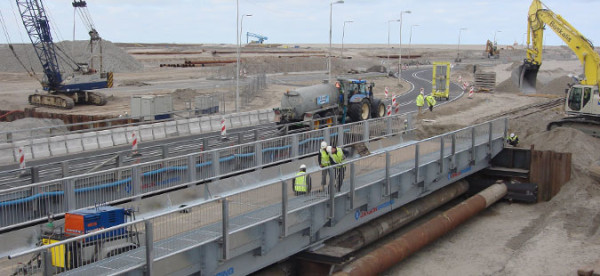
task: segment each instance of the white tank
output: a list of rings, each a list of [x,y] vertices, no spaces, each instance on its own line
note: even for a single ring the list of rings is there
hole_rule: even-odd
[[[302,120],[305,113],[329,107],[330,106],[338,104],[339,100],[339,89],[330,84],[319,84],[311,86],[299,88],[291,91],[285,92],[281,100],[281,108],[287,118],[288,121],[297,120]]]

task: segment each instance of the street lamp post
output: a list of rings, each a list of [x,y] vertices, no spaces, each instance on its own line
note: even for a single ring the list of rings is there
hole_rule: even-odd
[[[401,67],[402,59],[402,22],[403,14],[405,13],[409,14],[412,12],[410,11],[401,11],[400,16],[400,28],[399,35],[400,39],[399,46],[399,54],[398,73],[398,84],[402,83],[401,82],[401,73],[402,65]]]
[[[412,33],[413,27],[416,27],[420,25],[417,24],[413,24],[415,25],[411,25],[409,37],[409,40],[408,55],[410,59],[410,54],[412,37]]]
[[[241,49],[241,40],[243,21],[243,17],[246,16],[253,16],[250,14],[244,14],[241,18],[239,26],[239,29],[236,28],[237,53],[236,58],[236,73],[235,71],[236,79],[236,91],[235,106],[236,112],[239,112],[239,103],[240,105],[239,96],[239,79],[240,71]],[[239,0],[237,2],[238,6],[237,9],[238,7],[237,13],[239,18]]]
[[[496,34],[503,31],[499,30],[496,30],[494,33],[494,44],[496,44]]]
[[[349,21],[344,21],[343,27],[342,40],[341,54],[340,55],[343,60],[344,43],[345,29],[346,23],[352,23],[353,21],[351,20]]]
[[[458,38],[457,55],[457,61],[458,61],[462,60],[460,58],[460,47],[461,37],[461,33],[463,30],[467,30],[467,28],[460,28],[459,31]]]
[[[330,17],[329,24],[330,22],[329,29],[329,44],[328,63],[328,83],[331,83],[332,80],[331,75],[332,66],[331,62],[332,46],[332,8],[333,4],[343,4],[344,2],[343,0],[339,0],[334,2],[330,2]]]
[[[388,29],[387,42],[388,46],[387,44],[388,49],[387,62],[386,62],[388,65],[389,67],[390,50],[390,23],[393,22],[400,22],[400,19],[397,19],[393,20],[388,20]]]

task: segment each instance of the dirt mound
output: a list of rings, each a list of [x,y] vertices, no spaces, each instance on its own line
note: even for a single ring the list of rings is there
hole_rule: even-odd
[[[379,65],[369,67],[366,71],[369,72],[379,72],[383,73],[387,72],[387,68],[385,66]]]
[[[59,119],[47,119],[29,118],[25,118],[9,122],[0,122],[0,132],[8,132],[21,130],[25,130],[29,129],[30,131],[13,133],[13,140],[21,140],[29,138],[35,138],[46,137],[51,135],[65,134],[69,132],[65,126],[63,121]],[[6,142],[6,135],[0,135],[0,141]],[[42,128],[44,127],[51,127],[53,128],[48,128],[36,130],[32,130],[30,129]]]
[[[559,127],[552,130],[533,134],[528,139],[528,144],[533,144],[537,150],[552,150],[560,152],[569,152],[573,153],[573,166],[581,171],[587,170],[590,165],[597,160],[600,155],[600,139],[588,135],[576,129]]]
[[[541,88],[538,88],[538,93],[546,94],[559,95],[565,95],[565,89],[568,88],[568,84],[572,83],[573,79],[567,76],[562,76],[552,80]]]
[[[521,92],[518,86],[513,83],[512,78],[508,78],[507,80],[503,81],[496,86],[495,91],[496,92],[515,93],[519,93]]]
[[[109,72],[136,72],[143,70],[143,65],[136,60],[120,48],[109,41],[102,41],[103,61],[103,70]],[[58,55],[64,56],[63,52],[78,63],[86,63],[90,64],[90,54],[89,41],[64,41],[55,44]],[[41,65],[31,44],[14,44],[13,46],[17,55],[28,68],[32,68],[35,72],[39,73],[43,72]],[[0,71],[5,72],[24,72],[25,70],[19,63],[11,51],[8,45],[2,45],[0,48]],[[59,67],[62,72],[69,73],[73,72],[72,65],[66,63],[63,59],[59,58]],[[98,60],[94,59],[96,63],[94,67],[99,70]]]
[[[180,100],[187,101],[194,100],[197,95],[199,95],[198,91],[194,89],[187,88],[185,89],[177,89],[171,94],[174,100]]]

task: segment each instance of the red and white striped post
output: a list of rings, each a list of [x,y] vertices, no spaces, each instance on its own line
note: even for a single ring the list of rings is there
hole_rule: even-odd
[[[19,161],[19,167],[21,171],[23,174],[26,167],[25,156],[25,152],[22,146],[17,149]]]
[[[397,104],[396,99],[396,95],[393,95],[392,98],[392,106],[396,106]]]
[[[136,133],[136,131],[132,131],[131,135],[132,141],[132,157],[139,157],[140,155],[138,152],[138,144],[139,144],[138,140],[138,136]]]
[[[385,87],[384,94],[385,92],[385,98],[387,99],[389,94],[388,89],[388,87]]]
[[[394,114],[399,114],[399,109],[400,105],[396,105],[395,108]]]
[[[224,116],[221,120],[221,136],[222,138],[226,138],[226,128],[225,119]]]
[[[474,89],[472,85],[469,91],[468,98],[472,98],[472,97],[474,93]]]
[[[387,116],[391,116],[392,108],[391,104],[390,106],[389,104],[387,107]]]
[[[465,91],[467,89],[468,85],[468,83],[467,82],[463,82],[463,91]]]

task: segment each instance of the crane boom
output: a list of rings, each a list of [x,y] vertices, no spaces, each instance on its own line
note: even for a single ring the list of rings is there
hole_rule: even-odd
[[[46,82],[42,84],[46,86],[51,90],[59,89],[62,79],[56,53],[55,47],[50,30],[48,18],[42,2],[37,0],[16,0],[23,23],[32,43],[34,49],[42,65],[46,78]]]
[[[33,105],[56,107],[65,109],[69,109],[73,107],[75,103],[82,103],[99,105],[103,105],[107,102],[106,98],[102,93],[88,91],[92,90],[112,87],[112,82],[113,76],[112,72],[97,74],[82,71],[80,66],[76,64],[78,70],[84,75],[75,76],[75,75],[64,78],[61,73],[58,62],[57,49],[60,50],[53,42],[47,13],[44,7],[42,0],[16,0],[17,5],[25,28],[27,32],[44,71],[45,78],[41,83],[44,89],[51,94],[37,94],[29,95],[29,103]]]

